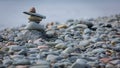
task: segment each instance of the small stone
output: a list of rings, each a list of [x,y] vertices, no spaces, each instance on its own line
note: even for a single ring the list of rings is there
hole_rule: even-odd
[[[105,68],[116,68],[114,65],[110,64],[106,64]]]
[[[1,43],[4,39],[0,34],[0,41]]]
[[[65,49],[66,47],[67,46],[63,43],[59,43],[54,47],[60,49]]]
[[[58,60],[56,60],[58,56],[54,55],[48,55],[46,59],[48,61],[52,62],[56,62]]]
[[[15,68],[29,68],[29,66],[27,65],[19,65],[15,66]]]
[[[56,27],[59,29],[63,28],[67,28],[67,25],[63,24],[59,25]]]
[[[6,46],[15,45],[17,45],[13,42],[8,42],[6,45]]]
[[[19,51],[18,54],[19,55],[26,55],[27,53],[27,51],[23,49]]]
[[[13,64],[14,65],[30,65],[31,64],[29,60],[27,59],[18,59],[14,61]]]
[[[49,50],[49,47],[44,45],[42,46],[38,46],[38,49],[43,50]]]
[[[70,47],[66,48],[62,53],[68,53],[68,54],[74,51],[74,48]]]
[[[82,42],[81,40],[78,46],[84,46],[84,47],[89,45],[91,41],[87,40],[83,40]]]
[[[44,40],[41,38],[37,39],[32,43],[39,45],[43,45],[44,44]]]
[[[99,49],[95,49],[91,52],[94,53],[101,53],[106,51],[106,50],[102,48],[97,48]]]
[[[28,24],[25,28],[25,29],[30,30],[38,30],[43,31],[44,29],[44,27],[43,26],[38,24],[34,22],[32,22],[28,23]]]
[[[103,63],[107,63],[112,59],[108,58],[101,58],[100,61],[102,61]]]
[[[13,45],[9,46],[9,52],[10,50],[15,51],[20,51],[22,49],[27,49],[23,46],[16,45]]]
[[[47,42],[45,43],[49,46],[54,46],[58,43],[54,42]]]
[[[80,68],[81,67],[81,68],[93,68],[90,65],[86,64],[86,61],[85,61],[85,64],[83,60],[81,62],[79,58],[76,62],[72,64],[72,66],[70,68]],[[83,62],[82,62],[83,61]]]
[[[4,57],[3,64],[5,66],[7,66],[12,65],[13,61],[14,60],[10,59],[10,57]]]
[[[55,36],[55,31],[51,30],[52,31],[47,31],[46,34],[47,37],[50,38]]]

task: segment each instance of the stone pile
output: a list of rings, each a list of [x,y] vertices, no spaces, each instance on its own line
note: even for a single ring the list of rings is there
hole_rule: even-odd
[[[0,68],[120,68],[120,23],[119,21],[120,19],[117,14],[117,18],[116,16],[106,17],[100,17],[96,19],[78,20],[69,20],[65,23],[63,24],[57,23],[53,23],[52,21],[52,25],[47,25],[47,27],[43,30],[45,31],[33,30],[21,30],[26,26],[23,26],[15,28],[7,28],[3,30],[0,31]]]

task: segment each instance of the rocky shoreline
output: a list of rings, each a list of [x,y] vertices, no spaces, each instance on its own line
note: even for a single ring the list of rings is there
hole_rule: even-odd
[[[44,29],[45,30],[30,30],[24,29],[25,25],[21,26],[22,27],[11,28],[7,28],[0,31],[0,68],[120,68],[120,15],[118,14],[119,15],[115,15],[108,17],[100,17],[95,19],[79,20],[69,20],[66,22],[62,24],[60,23],[55,23],[53,22],[48,24]]]

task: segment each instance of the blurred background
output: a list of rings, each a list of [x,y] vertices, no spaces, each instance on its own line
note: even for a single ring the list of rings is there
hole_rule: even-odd
[[[19,26],[23,24],[27,24],[28,22],[28,16],[22,13],[24,11],[30,11],[28,10],[32,7],[35,7],[37,12],[38,13],[39,13],[46,16],[46,19],[41,22],[44,23],[55,22],[57,21],[63,23],[69,19],[79,19],[83,18],[81,19],[93,18],[101,16],[108,16],[120,13],[120,0],[0,0],[0,29],[2,29],[8,27],[15,27]]]

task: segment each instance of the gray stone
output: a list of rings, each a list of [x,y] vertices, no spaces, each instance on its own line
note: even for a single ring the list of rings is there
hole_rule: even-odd
[[[27,51],[23,49],[19,51],[18,54],[19,55],[23,55],[27,54]]]
[[[24,46],[14,45],[10,45],[12,46],[8,46],[10,50],[15,51],[20,51],[22,49],[26,49],[26,47]]]
[[[25,28],[25,29],[30,30],[38,30],[43,31],[44,29],[44,27],[43,26],[38,24],[34,22],[32,22],[28,23],[28,24]]]
[[[80,41],[80,42],[78,46],[84,46],[84,47],[89,45],[91,41],[89,40],[84,40]]]
[[[67,46],[66,47],[65,43],[59,43],[54,47],[60,49],[65,49]]]
[[[56,62],[58,57],[60,56],[52,55],[48,55],[46,59],[48,61],[52,62]]]
[[[87,64],[85,64],[73,63],[71,67],[69,68],[93,68]]]
[[[29,60],[27,59],[17,59],[19,60],[14,60],[13,65],[30,65],[31,64]]]
[[[28,48],[32,48],[36,47],[36,45],[31,43],[25,43],[25,46]]]
[[[50,63],[46,61],[42,60],[38,60],[36,64],[30,67],[31,68],[50,68]]]
[[[64,54],[68,53],[68,54],[74,51],[74,48],[70,47],[68,47],[61,53],[66,53]]]
[[[0,41],[1,43],[4,39],[0,34]]]
[[[3,65],[6,66],[12,65],[13,61],[14,60],[8,59],[4,59],[3,61]]]
[[[13,60],[22,59],[25,57],[23,55],[14,55],[11,57]]]
[[[94,53],[101,53],[106,51],[106,50],[102,48],[97,48],[99,49],[95,49],[91,52]]]
[[[51,31],[47,31],[46,34],[46,35],[48,38],[56,36],[55,35],[55,31],[53,30],[49,30]]]
[[[54,46],[58,43],[54,42],[46,42],[47,45],[52,46]]]

